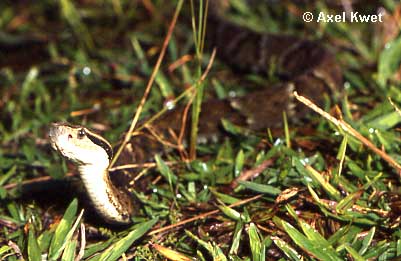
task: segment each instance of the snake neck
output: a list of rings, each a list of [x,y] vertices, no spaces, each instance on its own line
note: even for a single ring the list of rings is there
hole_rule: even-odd
[[[99,163],[97,164],[92,164],[80,165],[79,168],[80,176],[83,182],[84,186],[93,205],[96,210],[108,223],[115,224],[127,224],[131,222],[130,218],[133,211],[133,208],[130,196],[116,188],[111,181],[109,176],[108,165]]]

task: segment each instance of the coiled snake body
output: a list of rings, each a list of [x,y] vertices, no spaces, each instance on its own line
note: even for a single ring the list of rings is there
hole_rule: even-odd
[[[207,40],[210,45],[217,47],[217,52],[220,58],[230,64],[242,70],[257,72],[267,72],[273,61],[279,76],[285,81],[242,97],[229,100],[211,100],[204,103],[201,114],[199,132],[207,136],[218,132],[221,118],[225,118],[235,123],[256,130],[274,126],[282,120],[281,112],[285,111],[293,118],[301,118],[305,113],[305,108],[299,107],[292,100],[292,91],[295,90],[321,104],[323,100],[323,92],[333,92],[342,85],[342,76],[340,68],[332,54],[325,48],[317,42],[286,35],[261,34],[228,22],[216,15],[211,15],[208,26],[209,35]],[[55,123],[50,128],[49,135],[52,147],[78,166],[81,178],[95,209],[107,223],[124,224],[130,223],[134,207],[129,196],[115,188],[111,182],[108,173],[108,168],[112,154],[112,147],[105,139],[82,126],[74,126],[63,123]],[[179,108],[166,114],[152,126],[153,131],[164,133],[169,129],[178,132],[180,127],[183,108]],[[133,145],[131,160],[142,161],[147,157],[146,150],[153,146],[154,142],[142,138],[131,141]]]

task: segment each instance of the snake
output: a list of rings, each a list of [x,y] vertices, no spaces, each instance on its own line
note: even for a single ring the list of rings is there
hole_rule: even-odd
[[[77,165],[81,179],[92,204],[104,221],[111,224],[125,224],[130,223],[130,218],[133,212],[134,208],[132,201],[128,195],[114,186],[110,179],[108,171],[108,167],[113,156],[113,149],[109,142],[101,136],[82,126],[76,126],[64,123],[53,123],[49,129],[50,145],[64,157]]]
[[[273,65],[280,82],[250,93],[244,96],[228,99],[209,99],[202,104],[199,125],[200,138],[208,139],[213,138],[217,133],[221,133],[221,119],[224,118],[234,123],[252,130],[260,130],[277,126],[282,122],[282,111],[286,112],[289,118],[297,120],[303,118],[307,112],[306,108],[294,102],[293,90],[308,97],[319,105],[324,104],[323,94],[328,93],[332,96],[342,87],[342,76],[341,69],[335,58],[334,54],[319,42],[291,35],[264,33],[257,32],[229,21],[222,14],[211,13],[208,22],[207,44],[217,49],[217,56],[238,71],[263,74],[269,71]],[[130,195],[114,186],[109,177],[109,165],[113,157],[113,148],[107,140],[84,126],[61,123],[52,123],[49,130],[50,145],[65,158],[77,165],[81,179],[94,208],[102,219],[107,223],[114,224],[130,224],[135,207]],[[156,133],[168,140],[171,133],[179,133],[184,107],[179,107],[173,110],[169,111],[147,128],[147,134],[140,137],[133,137],[130,142],[123,150],[127,152],[129,161],[144,162],[150,155],[161,144],[148,137]]]

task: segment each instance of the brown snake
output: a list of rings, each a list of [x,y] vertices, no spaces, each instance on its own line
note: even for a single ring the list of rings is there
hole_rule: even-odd
[[[242,71],[262,73],[269,71],[270,65],[274,62],[278,77],[283,79],[282,83],[267,87],[260,91],[254,92],[242,97],[226,100],[210,100],[203,103],[200,119],[199,132],[205,136],[211,136],[219,132],[221,119],[225,118],[236,124],[255,130],[259,130],[280,124],[282,117],[281,111],[285,111],[291,118],[302,118],[306,112],[306,108],[296,105],[293,101],[292,90],[310,98],[320,105],[323,101],[323,93],[332,93],[341,88],[342,84],[342,74],[333,54],[317,42],[287,35],[258,33],[229,22],[217,15],[212,14],[208,21],[208,34],[207,41],[210,46],[216,47],[218,56],[229,64]],[[74,126],[62,123],[51,125],[49,134],[52,146],[65,157],[78,165],[79,172],[94,207],[107,223],[125,224],[129,223],[134,208],[129,196],[115,188],[109,178],[108,169],[113,150],[110,145],[105,139],[82,126]],[[151,126],[152,132],[164,136],[168,141],[168,130],[178,133],[180,129],[183,108],[180,107],[167,113]],[[155,144],[154,140],[141,137],[132,139],[131,143],[126,148],[130,162],[135,161],[140,162],[147,159],[150,151],[154,151],[153,147],[161,146]]]

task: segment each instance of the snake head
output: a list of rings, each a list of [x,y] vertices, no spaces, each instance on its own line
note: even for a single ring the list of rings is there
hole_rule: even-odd
[[[108,165],[113,155],[112,148],[107,140],[84,127],[71,125],[67,123],[53,123],[50,127],[48,135],[49,135],[51,146],[64,157],[79,165],[92,165],[104,163]]]

